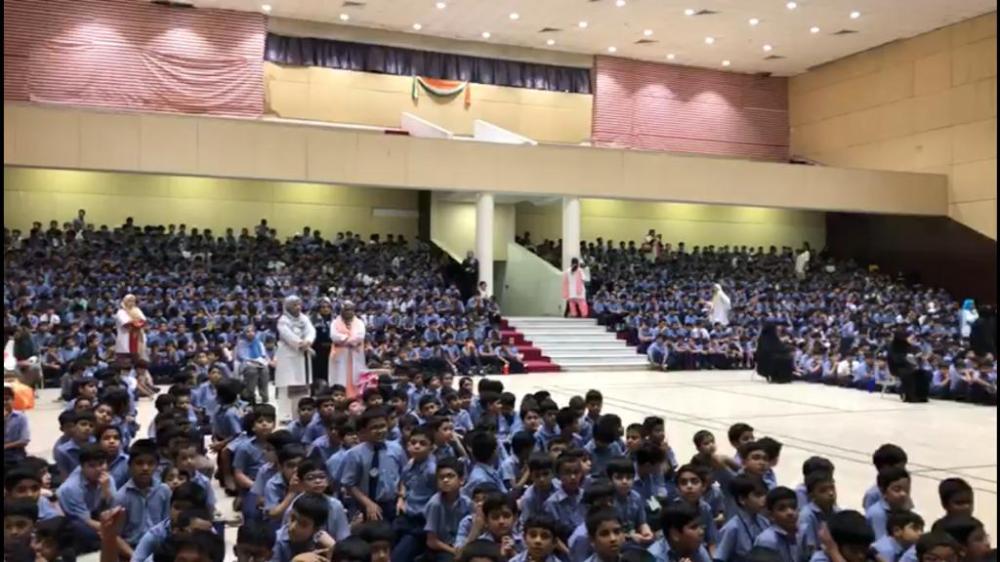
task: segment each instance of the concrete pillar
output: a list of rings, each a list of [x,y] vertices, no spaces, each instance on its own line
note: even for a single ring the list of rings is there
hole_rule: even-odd
[[[564,197],[562,201],[562,266],[563,270],[569,269],[572,257],[580,257],[579,249],[580,239],[580,201],[578,197]]]
[[[478,193],[476,203],[476,257],[479,263],[478,279],[479,283],[485,281],[490,294],[493,295],[493,268],[494,260],[493,256],[494,242],[494,196],[490,193]]]

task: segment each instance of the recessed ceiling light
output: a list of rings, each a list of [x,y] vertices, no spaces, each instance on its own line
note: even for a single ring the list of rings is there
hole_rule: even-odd
[[[556,44],[556,41],[553,39],[549,39],[545,42],[548,46],[552,46]]]
[[[711,45],[715,43],[715,38],[711,36],[707,36],[709,37],[705,37],[704,41],[706,44]]]
[[[673,53],[668,53],[666,56],[668,60],[674,60],[676,57],[677,56]]]
[[[578,23],[578,27],[582,29],[586,29],[588,26],[589,25],[587,21],[581,21]]]
[[[790,10],[792,10],[796,9],[798,5],[796,1],[790,1],[786,3],[786,8]]]
[[[766,44],[762,46],[763,51],[768,52],[772,51],[773,49],[772,45],[768,44]]]
[[[610,53],[615,53],[617,50],[618,49],[614,46],[611,46],[606,50]]]
[[[760,22],[761,21],[757,18],[750,18],[748,21],[749,25],[753,26],[757,26]]]
[[[264,4],[262,5],[261,6],[261,10],[266,13],[270,13],[273,7],[269,4]]]
[[[689,8],[684,10],[684,14],[687,16],[692,16],[697,12],[693,9]]]
[[[491,33],[488,31],[484,31],[481,35],[483,39],[488,39],[491,37]]]
[[[626,4],[626,0],[616,0],[615,5],[620,8],[625,6]]]
[[[516,21],[517,20],[521,17],[519,15],[517,12],[513,12],[509,14],[509,19],[512,20]]]
[[[654,33],[655,32],[651,29],[646,29],[643,31],[643,35],[646,37],[651,37]]]
[[[347,21],[351,18],[350,17],[349,15],[345,13],[341,13],[338,18],[342,21]]]
[[[412,26],[412,27],[415,31],[419,31],[422,29],[422,25],[419,23],[414,23]]]
[[[820,27],[816,26],[813,26],[809,29],[810,33],[815,34],[819,33],[821,31]]]
[[[448,5],[444,2],[437,2],[435,5],[436,8],[440,10],[442,10],[446,8],[447,6]]]
[[[728,60],[724,60],[721,62],[722,66],[726,67],[730,66],[731,62],[727,59]]]
[[[850,14],[850,18],[853,19],[857,19],[861,17],[861,12],[857,11],[852,11]]]

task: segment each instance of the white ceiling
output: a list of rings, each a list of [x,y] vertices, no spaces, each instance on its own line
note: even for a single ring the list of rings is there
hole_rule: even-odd
[[[908,37],[997,9],[997,0],[797,0],[797,9],[787,9],[785,0],[624,0],[625,6],[618,7],[615,0],[443,0],[448,7],[438,10],[436,0],[189,0],[198,6],[254,11],[269,3],[273,16],[360,26],[463,40],[483,41],[482,32],[490,32],[489,43],[589,54],[609,54],[608,47],[616,47],[615,56],[665,62],[669,53],[676,55],[673,63],[721,69],[723,60],[732,61],[729,70],[743,72],[771,72],[778,75],[795,75],[813,66],[901,38]],[[685,9],[716,11],[710,15],[685,16]],[[833,35],[844,28],[858,33]],[[860,11],[861,17],[851,20],[851,11]],[[747,23],[753,17],[761,22],[754,27]],[[704,43],[707,36],[715,37],[714,45]],[[779,55],[784,59],[764,60],[768,55]],[[580,20],[589,23],[585,30],[577,26]],[[765,43],[774,46],[770,53],[763,51]],[[540,33],[547,26],[561,31]],[[656,43],[635,44],[645,38]],[[516,21],[509,17],[514,11],[520,16]],[[820,33],[809,32],[814,25],[820,28]],[[419,32],[413,30],[415,22],[421,25]],[[341,13],[350,16],[346,22],[341,19]],[[548,38],[557,42],[548,47]]]

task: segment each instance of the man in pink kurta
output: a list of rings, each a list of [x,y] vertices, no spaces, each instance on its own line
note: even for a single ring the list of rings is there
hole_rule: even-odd
[[[340,314],[330,325],[330,336],[332,343],[329,366],[329,381],[331,385],[336,384],[343,385],[347,390],[347,396],[351,398],[357,396],[362,374],[366,369],[364,346],[366,328],[364,322],[355,315],[355,305],[349,301],[344,301]]]
[[[571,267],[564,273],[562,290],[563,298],[567,301],[569,309],[569,316],[589,317],[589,311],[586,299],[586,284],[589,280],[589,275],[585,268],[581,266],[579,259],[575,257],[571,259]]]

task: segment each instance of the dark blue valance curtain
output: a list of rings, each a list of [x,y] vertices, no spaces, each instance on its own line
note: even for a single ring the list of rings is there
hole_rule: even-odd
[[[590,69],[566,67],[434,52],[325,39],[285,36],[267,33],[264,60],[274,63],[301,66],[313,66],[406,76],[422,76],[432,78],[467,81],[483,84],[585,94],[591,93]]]

